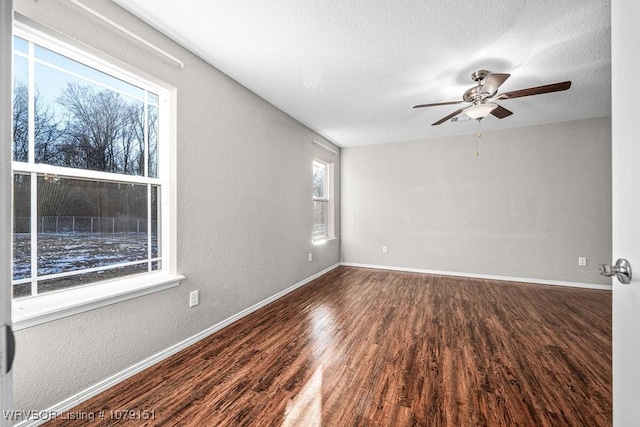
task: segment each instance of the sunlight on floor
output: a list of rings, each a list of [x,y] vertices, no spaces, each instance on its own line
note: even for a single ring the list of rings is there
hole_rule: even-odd
[[[281,427],[292,427],[296,426],[319,427],[322,425],[322,381],[323,371],[321,365],[314,373],[307,383],[296,397],[288,402],[283,422]]]
[[[322,305],[312,308],[309,318],[312,326],[311,334],[314,339],[314,344],[312,347],[312,352],[315,360],[319,360],[328,348],[333,348],[335,335],[336,323],[333,309],[329,306]]]

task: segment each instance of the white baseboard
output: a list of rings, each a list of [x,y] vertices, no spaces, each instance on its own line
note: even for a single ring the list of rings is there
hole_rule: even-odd
[[[340,265],[347,266],[399,271],[451,276],[484,279],[501,281],[518,282],[549,285],[563,286],[605,290],[613,290],[611,285],[558,281],[541,279],[523,278],[503,276],[480,274],[453,272],[402,267],[374,265],[358,263],[342,262]]]
[[[43,411],[38,413],[60,414],[71,409],[76,406],[138,373],[152,366],[216,332],[259,309],[314,280],[319,277],[340,266],[339,262],[317,273],[238,313],[210,327],[203,331],[184,340],[110,377]],[[34,427],[46,423],[47,419],[27,420],[20,423],[14,427]]]

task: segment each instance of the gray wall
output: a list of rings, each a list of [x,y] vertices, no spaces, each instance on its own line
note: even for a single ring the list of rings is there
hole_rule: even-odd
[[[597,264],[611,260],[611,125],[609,117],[484,133],[478,142],[476,133],[472,134],[342,149],[342,261],[377,265],[560,281],[609,284],[610,280],[597,275]],[[588,267],[578,267],[578,256],[588,257]],[[382,245],[388,245],[388,254],[382,254]],[[474,156],[477,142],[480,156]]]
[[[86,4],[183,60],[187,66],[181,69],[136,41],[92,17],[66,0],[15,0],[15,8],[18,13],[67,35],[177,87],[178,96],[177,151],[178,204],[177,213],[178,272],[187,276],[179,287],[19,331],[17,335],[18,350],[14,372],[14,395],[16,410],[44,409],[65,399],[108,377],[225,319],[334,264],[339,262],[339,242],[315,248],[311,245],[312,204],[311,181],[314,139],[332,145],[324,139],[109,1],[83,0]],[[200,305],[188,309],[189,291],[200,290]],[[315,254],[313,262],[308,262],[308,252]]]

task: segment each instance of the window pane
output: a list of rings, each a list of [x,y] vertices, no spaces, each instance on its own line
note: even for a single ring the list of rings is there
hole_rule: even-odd
[[[113,183],[44,176],[38,176],[38,275],[55,274],[148,259],[147,221],[147,185]]]
[[[45,293],[53,291],[87,284],[100,281],[122,277],[134,274],[144,273],[148,271],[147,263],[140,264],[99,271],[46,280],[40,281],[38,285],[38,293]]]
[[[14,284],[13,287],[13,298],[19,298],[31,296],[31,283],[21,283],[19,284]]]
[[[328,202],[324,201],[313,201],[313,238],[327,236],[327,208]]]
[[[89,84],[75,77],[43,65],[35,64],[35,81],[39,102],[36,111],[35,157],[36,162],[68,167],[135,175],[142,175],[144,171],[144,113],[143,102],[137,101],[113,91]]]
[[[28,52],[28,41],[16,36],[14,36],[13,39],[13,49],[16,51],[21,52],[27,54]]]
[[[322,163],[317,162],[313,161],[313,179],[314,193],[314,197],[319,198],[326,198],[326,165]]]
[[[87,80],[91,80],[136,98],[140,100],[144,100],[145,91],[142,89],[108,74],[102,72],[45,48],[41,46],[35,45],[35,58],[39,60],[64,69],[72,73],[82,76]]]
[[[13,57],[13,158],[15,161],[28,162],[28,95],[28,60],[15,54]]]
[[[30,193],[31,189],[30,180],[30,176],[25,174],[14,174],[13,201],[13,249],[12,276],[13,280],[27,279],[31,277],[31,247],[30,224]],[[14,297],[29,296],[31,293],[31,283],[14,285],[13,292]]]
[[[159,103],[159,96],[156,94],[149,92],[147,92],[148,98],[148,102],[153,105],[156,105],[156,107]]]
[[[149,177],[158,178],[158,172],[157,162],[158,156],[158,107],[150,105],[148,107],[148,132],[149,154],[148,165],[149,169],[148,174]]]
[[[161,242],[160,229],[158,228],[159,220],[159,186],[151,186],[151,258],[157,258],[161,256],[161,251],[160,240]]]

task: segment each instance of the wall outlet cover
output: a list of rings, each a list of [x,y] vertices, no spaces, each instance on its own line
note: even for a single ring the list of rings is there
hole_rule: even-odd
[[[197,291],[194,291],[190,292],[190,299],[189,306],[192,307],[199,304],[199,291],[195,290]]]

